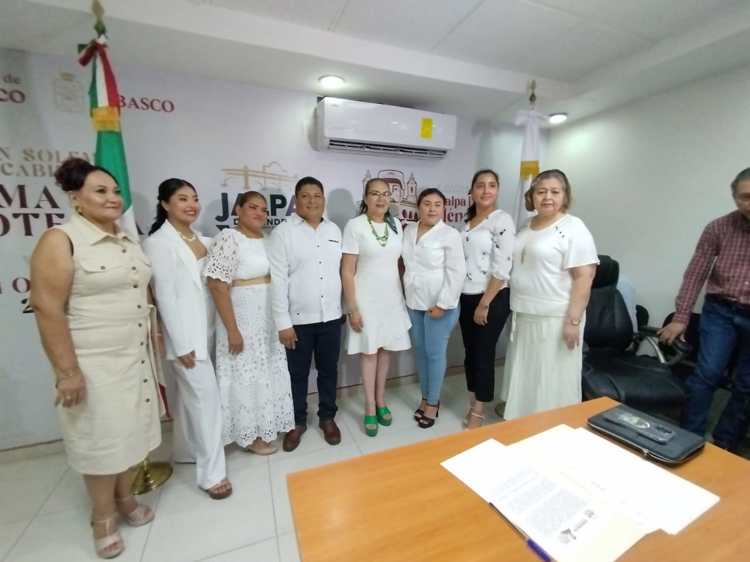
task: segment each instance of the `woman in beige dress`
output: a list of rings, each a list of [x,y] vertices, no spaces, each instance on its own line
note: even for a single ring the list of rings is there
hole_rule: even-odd
[[[149,334],[149,304],[147,291],[151,268],[136,239],[117,228],[116,221],[122,213],[123,202],[116,182],[110,173],[81,159],[71,158],[62,163],[55,175],[58,184],[69,196],[74,211],[67,223],[49,230],[40,239],[31,258],[31,299],[43,345],[56,377],[56,405],[70,467],[82,474],[93,505],[92,524],[96,553],[103,558],[114,558],[125,549],[118,528],[118,518],[133,526],[147,525],[155,516],[151,508],[136,502],[130,491],[132,477],[128,468],[142,461],[161,441],[159,401],[155,379]]]

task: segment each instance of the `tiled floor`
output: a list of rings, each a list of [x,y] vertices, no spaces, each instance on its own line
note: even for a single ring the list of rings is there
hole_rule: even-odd
[[[366,437],[361,425],[363,394],[360,386],[340,390],[338,423],[342,431],[342,443],[334,448],[326,444],[312,415],[301,445],[292,453],[279,452],[268,457],[252,455],[235,448],[228,449],[228,466],[235,493],[225,501],[212,501],[195,486],[193,465],[175,465],[175,473],[163,487],[145,497],[146,501],[157,509],[157,517],[151,525],[136,529],[121,527],[127,550],[116,560],[152,562],[185,562],[203,560],[222,562],[289,562],[299,560],[285,477],[292,472],[434,437],[461,430],[461,418],[466,408],[464,376],[447,376],[438,423],[429,430],[418,429],[411,417],[420,395],[418,386],[411,376],[389,382],[388,399],[394,418],[393,426],[381,429],[377,438]],[[0,464],[0,560],[11,562],[73,562],[96,560],[88,526],[88,503],[80,476],[68,468],[64,454],[58,453],[32,459]],[[157,458],[169,457],[169,450],[167,445],[155,453]],[[317,407],[317,396],[310,396],[310,410],[313,415]],[[493,413],[488,413],[488,422],[498,421]]]
[[[309,420],[308,429],[298,449],[292,453],[279,452],[269,457],[248,454],[236,448],[228,448],[228,465],[235,492],[229,499],[219,502],[211,500],[194,485],[194,466],[175,465],[175,474],[164,486],[142,499],[156,508],[157,517],[150,526],[134,529],[123,526],[122,531],[127,548],[117,561],[170,562],[212,561],[219,562],[290,562],[299,560],[285,477],[292,472],[459,431],[466,405],[464,376],[457,374],[446,378],[438,423],[429,430],[418,429],[412,418],[412,412],[420,396],[419,387],[412,376],[388,382],[388,400],[394,415],[393,425],[380,431],[376,438],[367,437],[361,427],[362,390],[360,386],[340,390],[338,423],[342,431],[342,443],[334,448],[325,443],[312,415]],[[74,562],[95,560],[88,524],[88,503],[80,476],[68,468],[63,452],[32,459],[0,463],[0,562]],[[164,446],[153,455],[157,459],[169,457],[170,434],[166,434]],[[718,395],[710,417],[715,421],[726,398]],[[309,411],[314,414],[318,398],[311,395]],[[742,456],[750,456],[750,442],[746,441]],[[498,422],[494,412],[488,412],[488,423]],[[502,367],[497,367],[498,389]]]

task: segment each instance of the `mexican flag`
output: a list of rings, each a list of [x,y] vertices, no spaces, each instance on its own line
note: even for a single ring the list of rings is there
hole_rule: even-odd
[[[530,186],[533,179],[540,171],[540,124],[548,120],[546,116],[534,110],[534,109],[518,111],[515,121],[515,126],[524,126],[524,136],[521,154],[519,186],[514,207],[514,218],[517,230],[521,229],[527,222],[532,214],[525,209],[524,195]]]
[[[106,28],[98,22],[96,29],[98,37],[80,49],[79,63],[85,67],[92,62],[92,80],[89,90],[91,119],[97,134],[95,154],[95,164],[104,168],[111,172],[118,183],[124,203],[123,214],[120,220],[120,227],[129,232],[138,240],[138,231],[134,216],[120,119],[119,94],[115,77],[107,52]]]
[[[115,77],[107,52],[106,28],[99,20],[95,27],[98,36],[88,44],[79,47],[79,62],[83,67],[92,63],[92,80],[89,90],[91,119],[97,134],[95,154],[95,164],[107,170],[115,177],[123,199],[124,207],[119,223],[120,228],[132,234],[135,241],[139,241],[139,234],[134,216],[120,119],[119,94]],[[160,359],[156,357],[157,378],[167,416],[170,417],[166,399],[166,391],[160,371]]]

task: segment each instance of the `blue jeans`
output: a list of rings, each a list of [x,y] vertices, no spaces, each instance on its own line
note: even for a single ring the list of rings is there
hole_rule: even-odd
[[[750,412],[750,309],[710,295],[705,300],[700,321],[700,337],[698,361],[694,373],[687,378],[688,398],[683,411],[682,424],[684,428],[702,436],[706,432],[707,417],[714,393],[722,379],[736,349],[737,355],[736,370],[730,398],[713,432],[714,443],[733,452],[740,443],[747,431]]]
[[[426,311],[414,310],[407,308],[412,326],[410,330],[415,352],[417,372],[419,376],[422,395],[431,406],[439,404],[441,389],[447,364],[447,347],[450,334],[458,319],[458,308],[446,310],[441,318],[433,319]]]

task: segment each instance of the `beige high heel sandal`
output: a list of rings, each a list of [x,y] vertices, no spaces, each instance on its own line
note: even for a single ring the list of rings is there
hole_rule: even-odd
[[[467,421],[466,426],[466,430],[476,429],[477,428],[482,427],[485,419],[485,415],[477,413],[473,411],[470,411],[466,421]],[[474,426],[475,427],[470,427],[472,417],[479,419],[478,425]]]
[[[136,503],[136,508],[129,513],[125,514],[120,513],[122,516],[130,526],[137,527],[145,525],[151,522],[155,517],[155,513],[148,505]],[[132,494],[121,498],[115,498],[116,504],[121,505],[135,497]]]
[[[464,428],[466,428],[470,422],[471,414],[476,403],[476,399],[469,398],[469,407],[466,413],[462,420],[462,424]]]
[[[97,520],[91,519],[92,531],[95,525],[104,525],[105,532],[109,533],[103,537],[99,538],[94,537],[94,546],[97,556],[103,559],[111,559],[117,557],[125,550],[125,546],[116,524],[118,516],[117,513],[103,519]]]

